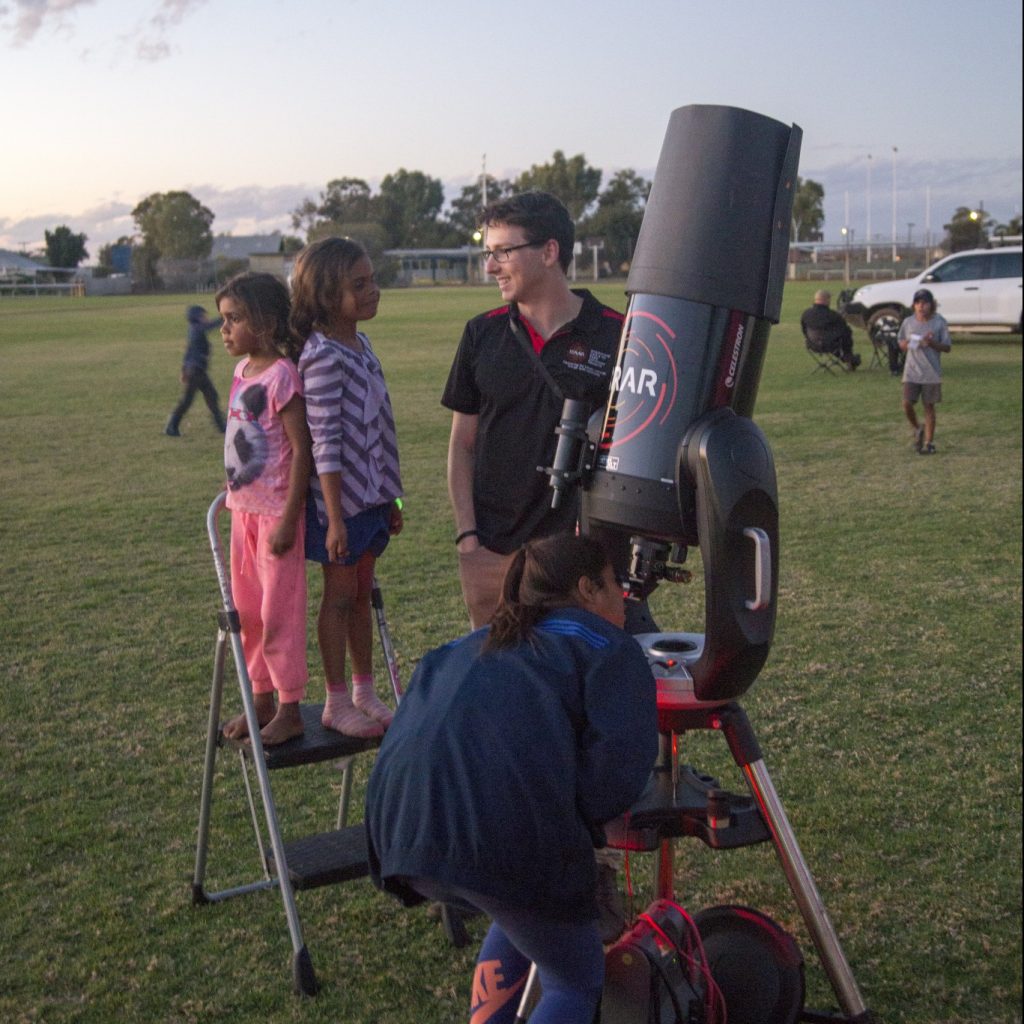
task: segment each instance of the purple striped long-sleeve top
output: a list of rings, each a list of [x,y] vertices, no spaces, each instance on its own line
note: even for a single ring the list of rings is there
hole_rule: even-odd
[[[359,331],[360,352],[315,331],[306,341],[298,365],[305,395],[307,419],[312,438],[312,451],[316,474],[340,472],[342,508],[346,519],[372,507],[387,503],[402,495],[395,425],[390,401],[381,366],[366,335]],[[321,522],[326,523],[326,512],[319,480],[315,476],[310,483]]]

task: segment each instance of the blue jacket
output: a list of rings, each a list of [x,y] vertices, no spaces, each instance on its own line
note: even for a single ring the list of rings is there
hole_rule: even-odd
[[[550,918],[573,921],[596,916],[594,845],[604,845],[602,824],[626,811],[641,793],[657,754],[657,719],[654,677],[638,644],[632,637],[582,608],[562,608],[541,620],[530,643],[481,656],[486,628],[428,653],[418,666],[382,744],[367,789],[365,814],[372,881],[410,905],[422,900],[401,878],[417,877],[457,885]]]
[[[207,337],[207,332],[219,327],[222,322],[221,318],[207,319],[204,308],[198,306],[192,306],[187,310],[186,317],[188,324],[187,346],[183,361],[183,369],[207,370],[211,347]]]

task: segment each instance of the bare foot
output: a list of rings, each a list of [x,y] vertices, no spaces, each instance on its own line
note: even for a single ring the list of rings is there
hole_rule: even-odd
[[[274,718],[261,729],[260,736],[264,746],[278,745],[303,734],[304,727],[298,703],[281,703]]]
[[[254,705],[258,722],[261,727],[261,737],[262,735],[262,728],[271,722],[275,716],[276,708],[273,692],[254,695]],[[233,740],[240,740],[246,738],[249,734],[248,725],[245,714],[243,713],[230,719],[223,725],[222,732],[225,738]]]

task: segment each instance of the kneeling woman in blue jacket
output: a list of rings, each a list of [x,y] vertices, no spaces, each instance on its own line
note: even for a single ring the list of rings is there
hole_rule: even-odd
[[[531,1024],[590,1024],[600,999],[604,968],[603,950],[596,923],[594,847],[604,845],[603,824],[627,810],[643,790],[657,753],[655,682],[639,644],[623,630],[623,595],[602,547],[591,539],[562,535],[528,543],[512,562],[493,624],[427,654],[418,666],[381,748],[368,786],[366,816],[371,874],[374,883],[411,906],[426,899],[477,907],[493,920],[478,957],[471,1003],[472,1024],[504,1024],[514,1019],[530,962],[536,962],[544,995],[531,1016]]]

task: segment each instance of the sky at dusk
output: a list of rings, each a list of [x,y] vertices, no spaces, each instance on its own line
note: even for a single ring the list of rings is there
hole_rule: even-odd
[[[863,240],[869,213],[873,238],[890,239],[895,191],[897,238],[938,238],[956,207],[980,205],[1001,223],[1022,211],[1021,3],[1017,0],[863,0],[855,4],[815,0],[735,0],[719,3],[685,0],[521,0],[513,6],[454,0],[306,0],[295,5],[248,0],[0,0],[0,63],[6,98],[0,167],[0,249],[40,248],[44,230],[64,223],[87,236],[92,258],[103,244],[134,231],[130,210],[150,192],[187,189],[215,213],[214,233],[244,234],[291,229],[290,211],[336,177],[361,177],[376,187],[383,176],[404,167],[442,179],[450,197],[482,171],[510,179],[554,153],[582,154],[606,176],[628,166],[651,178],[672,109],[710,102],[750,109],[804,129],[800,172],[825,186],[825,240],[838,241],[845,222]]]

